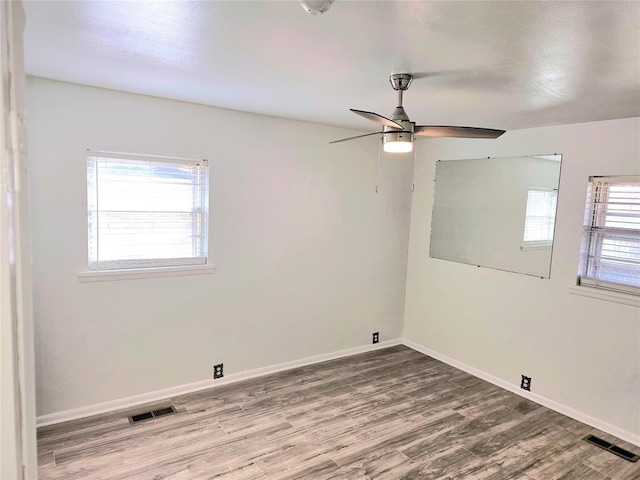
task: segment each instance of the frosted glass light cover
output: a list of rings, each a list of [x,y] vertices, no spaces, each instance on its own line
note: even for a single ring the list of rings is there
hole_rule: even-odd
[[[407,153],[413,151],[413,142],[409,141],[399,141],[397,142],[385,142],[383,145],[383,150],[388,153]]]

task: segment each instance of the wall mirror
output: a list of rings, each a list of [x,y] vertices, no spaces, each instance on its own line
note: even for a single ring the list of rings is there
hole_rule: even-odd
[[[549,279],[550,273],[557,200],[562,155],[557,154],[531,156],[438,161],[436,165],[435,184],[430,243],[430,257],[540,277]]]

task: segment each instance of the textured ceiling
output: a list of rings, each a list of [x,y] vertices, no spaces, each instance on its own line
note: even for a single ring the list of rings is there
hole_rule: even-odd
[[[26,68],[31,75],[361,130],[376,131],[376,126],[349,112],[349,107],[391,115],[397,96],[388,83],[388,75],[395,72],[418,72],[424,76],[414,81],[405,97],[405,107],[412,121],[422,124],[458,125],[513,129],[640,116],[640,2],[581,1],[577,2],[353,1],[337,0],[326,14],[311,17],[296,1],[187,1],[176,2],[114,1],[25,1],[27,23],[25,35]]]

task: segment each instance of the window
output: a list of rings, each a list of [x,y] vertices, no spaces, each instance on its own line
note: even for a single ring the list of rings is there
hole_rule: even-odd
[[[583,285],[637,295],[640,295],[640,177],[628,176],[619,177],[590,177],[588,187],[580,265],[578,275],[578,285]]]
[[[207,264],[208,236],[208,170],[207,161],[90,151],[87,161],[88,219],[88,254],[90,271],[103,271],[201,265]]]
[[[553,239],[557,199],[557,191],[553,189],[532,188],[528,190],[525,220],[524,235],[522,249],[535,248],[550,248],[552,244]]]

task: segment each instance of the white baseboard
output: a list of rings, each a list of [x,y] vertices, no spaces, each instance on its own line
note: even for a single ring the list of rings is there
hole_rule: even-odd
[[[526,391],[502,379],[440,353],[429,348],[409,340],[403,338],[402,343],[408,347],[470,374],[537,403],[555,411],[610,434],[616,437],[640,447],[640,436],[627,431],[572,408],[553,400],[538,394]]]
[[[37,427],[41,427],[122,409],[135,407],[144,404],[168,399],[175,396],[230,384],[287,370],[335,359],[385,348],[401,344],[402,339],[398,338],[374,344],[366,345],[309,357],[265,367],[227,375],[220,379],[210,379],[146,393],[106,402],[44,415],[37,417],[36,422]]]

